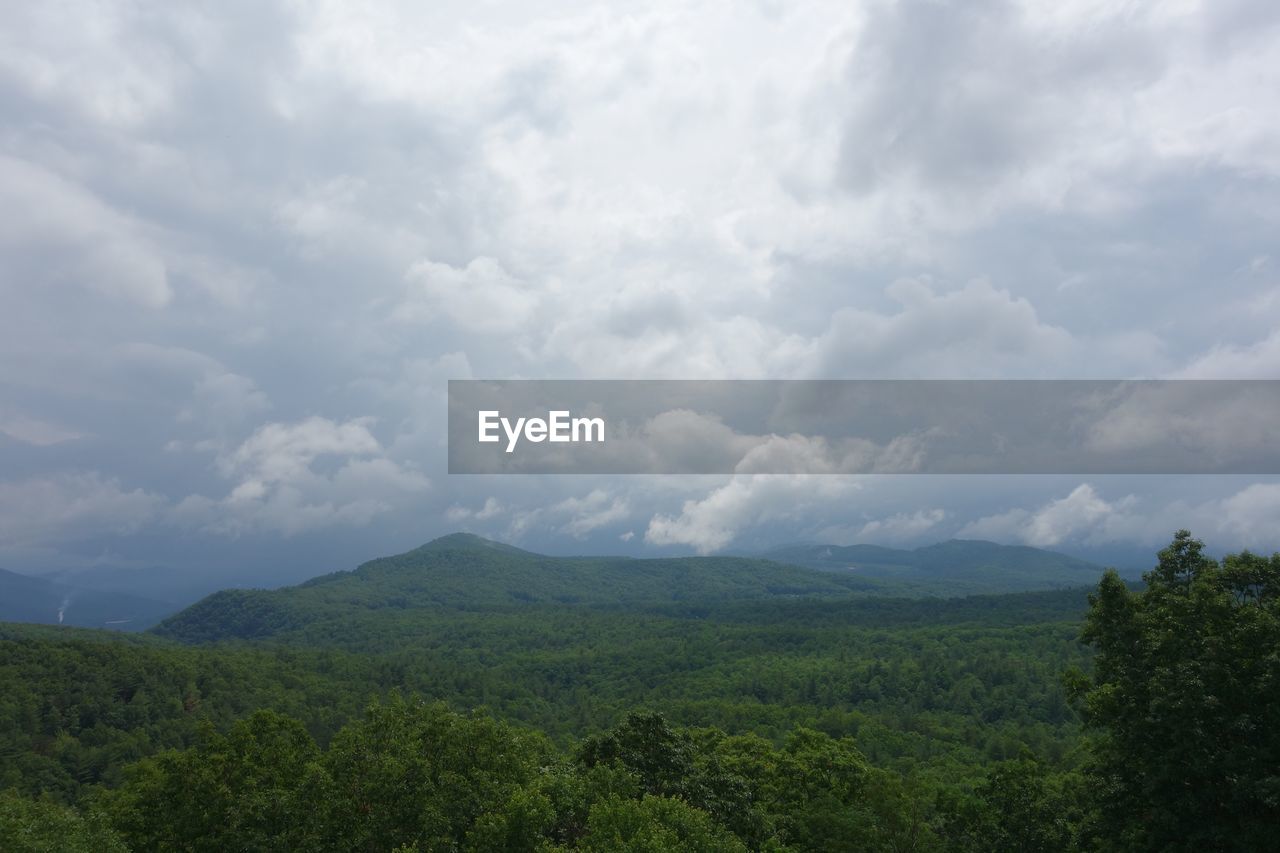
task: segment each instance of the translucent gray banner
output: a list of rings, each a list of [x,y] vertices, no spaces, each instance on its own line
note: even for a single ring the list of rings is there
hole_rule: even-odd
[[[1056,380],[1050,381],[954,380],[454,380],[449,382],[448,457],[451,474],[912,474],[1280,474],[1280,380]]]

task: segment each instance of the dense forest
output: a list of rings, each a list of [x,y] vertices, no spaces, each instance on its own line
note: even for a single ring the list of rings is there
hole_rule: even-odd
[[[1096,587],[958,598],[887,598],[859,579],[747,559],[644,561],[546,558],[469,537],[447,537],[416,551],[283,590],[219,592],[142,635],[33,625],[0,624],[0,848],[7,850],[881,850],[887,851],[1272,850],[1280,813],[1280,560],[1243,553],[1214,562],[1182,531],[1137,586],[1108,572]]]

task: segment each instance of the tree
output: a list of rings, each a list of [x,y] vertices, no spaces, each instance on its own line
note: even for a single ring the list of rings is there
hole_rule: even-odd
[[[679,799],[647,795],[641,800],[610,798],[599,803],[591,809],[587,833],[577,849],[591,853],[662,853],[677,850],[693,853],[746,853],[747,847],[726,829],[717,825],[710,816]]]
[[[764,821],[755,808],[749,783],[731,770],[703,743],[701,748],[688,731],[672,728],[661,714],[632,712],[610,732],[587,738],[579,749],[578,760],[586,768],[616,767],[633,774],[642,790],[652,796],[682,799],[750,843],[758,844],[764,836]],[[723,738],[723,733],[710,729],[702,735],[713,744]]]
[[[1092,771],[1098,803],[1098,834],[1110,849],[1153,850],[1256,850],[1273,848],[1280,828],[1280,554],[1266,558],[1246,552],[1226,557],[1222,565],[1203,554],[1203,544],[1183,529],[1159,555],[1159,564],[1144,576],[1146,589],[1132,593],[1114,571],[1107,572],[1090,601],[1091,608],[1082,638],[1097,650],[1092,679],[1077,674],[1071,679],[1087,724],[1097,732]]]
[[[1018,759],[999,763],[992,768],[972,796],[956,798],[942,804],[944,827],[950,850],[966,853],[1052,853],[1070,849],[1076,830],[1070,792],[1063,790],[1065,780],[1050,778],[1042,766],[1028,755]]]
[[[24,798],[14,791],[0,791],[0,847],[8,853],[127,853],[128,849],[111,829],[103,815],[94,811],[85,816],[71,808],[49,801]]]
[[[458,715],[442,705],[409,700],[393,695],[388,703],[370,706],[364,719],[348,725],[335,738],[323,760],[334,786],[328,806],[329,848],[349,850],[388,850],[399,844],[417,844],[422,850],[453,849],[463,843],[479,819],[491,812],[505,815],[502,832],[524,832],[550,822],[543,799],[517,797],[517,789],[531,781],[539,767],[549,762],[549,748],[542,739],[514,729],[483,714]],[[483,831],[491,835],[499,828],[490,826]]]
[[[119,790],[104,792],[100,799],[118,830],[134,851],[309,849],[319,842],[316,814],[329,783],[318,764],[319,750],[300,722],[271,711],[259,711],[234,725],[226,737],[206,729],[201,744],[189,750],[163,752],[131,767],[126,782]]]

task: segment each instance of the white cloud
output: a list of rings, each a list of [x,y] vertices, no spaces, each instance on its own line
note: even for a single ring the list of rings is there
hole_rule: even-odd
[[[159,16],[165,40],[139,39],[147,24],[156,25],[147,4],[90,4],[56,1],[35,6],[20,6],[8,10],[8,23],[0,40],[0,67],[30,98],[62,101],[95,122],[136,126],[172,104],[175,85],[187,61],[200,53],[201,22],[192,14]],[[169,38],[180,42],[170,48]]]
[[[371,419],[357,419],[341,423],[324,418],[314,417],[295,423],[270,423],[259,428],[235,449],[218,457],[218,468],[236,483],[224,498],[216,500],[200,495],[189,495],[175,507],[173,515],[178,524],[198,527],[215,533],[237,535],[258,529],[293,535],[325,525],[366,526],[375,516],[388,512],[408,496],[428,490],[430,483],[421,473],[387,457],[381,445],[370,431]]]
[[[501,332],[525,328],[530,322],[539,300],[539,290],[515,279],[493,258],[482,257],[471,260],[463,269],[427,260],[416,262],[407,274],[409,289],[406,299],[397,306],[392,315],[396,321],[429,323],[447,321],[466,331]]]
[[[493,496],[486,498],[481,508],[474,510],[461,506],[452,506],[446,512],[446,518],[452,523],[465,522],[470,520],[481,521],[486,521],[502,514],[504,509],[501,503]]]
[[[0,546],[7,548],[86,539],[97,536],[120,537],[135,532],[157,516],[163,504],[163,497],[140,489],[129,489],[113,478],[105,477],[100,472],[68,472],[0,483]]]
[[[1277,521],[1280,517],[1280,483],[1257,483],[1248,486],[1220,502],[1216,507],[1211,507],[1210,512],[1225,540],[1231,542],[1233,547],[1280,548],[1280,537],[1277,533]]]
[[[1087,371],[1100,375],[1113,374],[1107,364],[1144,364],[1151,356],[1148,339],[1097,340],[1073,335],[1066,329],[1043,322],[1028,299],[1019,297],[984,280],[973,280],[956,289],[946,290],[927,280],[899,279],[885,291],[899,306],[893,313],[846,307],[835,312],[827,329],[815,340],[807,374],[824,377],[977,378],[1028,378],[1069,375],[1079,378]]]
[[[1177,378],[1194,379],[1274,379],[1280,377],[1280,332],[1274,332],[1267,337],[1251,344],[1217,344],[1177,373]]]
[[[582,539],[597,530],[615,525],[630,518],[631,510],[627,500],[602,489],[594,489],[582,497],[571,496],[548,506],[515,512],[506,534],[512,538],[520,538],[536,530],[545,531],[550,530],[578,539]]]
[[[359,419],[341,423],[319,417],[312,417],[298,423],[271,423],[259,428],[236,449],[218,461],[225,474],[240,474],[268,484],[305,479],[311,472],[311,464],[321,456],[359,457],[379,454],[382,448],[369,430],[371,419]]]
[[[844,498],[861,488],[859,483],[847,477],[812,475],[757,475],[734,477],[702,498],[685,501],[678,515],[657,514],[650,519],[644,538],[650,544],[659,546],[680,545],[691,546],[700,553],[708,553],[724,549],[731,544],[743,529],[784,519],[801,522],[805,515]]]
[[[992,539],[998,541],[1019,541],[1039,547],[1054,547],[1069,541],[1094,543],[1118,541],[1115,531],[1126,528],[1129,533],[1135,525],[1127,515],[1137,499],[1131,495],[1115,502],[1107,502],[1087,482],[1076,487],[1065,497],[1053,500],[1035,510],[1017,508],[973,521],[959,531],[958,538]]]
[[[944,509],[935,508],[907,513],[898,513],[885,518],[872,520],[863,526],[857,538],[861,542],[884,543],[898,543],[918,541],[941,523],[949,516]]]

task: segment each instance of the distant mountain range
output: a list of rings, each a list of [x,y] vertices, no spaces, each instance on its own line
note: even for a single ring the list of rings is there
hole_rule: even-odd
[[[760,559],[737,557],[696,557],[661,559],[617,557],[555,557],[537,554],[468,534],[451,534],[401,555],[372,560],[351,571],[323,575],[297,586],[271,590],[221,590],[164,621],[155,632],[187,641],[273,636],[328,620],[345,623],[371,612],[390,614],[426,610],[511,608],[541,605],[628,605],[745,600],[809,596],[844,596],[877,591],[876,583],[854,577],[844,577]]]
[[[281,590],[224,589],[176,613],[178,605],[117,591],[106,591],[0,570],[0,620],[135,630],[157,626],[155,632],[191,641],[272,636],[324,622],[419,610],[516,608],[533,605],[629,606],[750,601],[803,597],[961,596],[1076,588],[1097,583],[1102,566],[1052,551],[980,541],[953,540],[911,550],[868,545],[840,546],[801,544],[776,548],[756,557],[696,557],[643,559],[623,557],[553,557],[526,551],[469,534],[452,534],[400,555],[371,560],[352,571],[331,573]]]
[[[814,544],[799,544],[772,549],[759,555],[764,558],[849,577],[879,582],[883,588],[909,593],[947,596],[1031,591],[1094,585],[1103,573],[1103,566],[1056,552],[1025,546],[1009,546],[981,540],[950,540],[910,550],[868,545],[837,546]]]
[[[374,624],[423,618],[414,613],[572,605],[615,607],[692,605],[802,598],[859,598],[1033,591],[1092,585],[1100,578],[1102,567],[1053,552],[981,542],[953,541],[911,551],[865,546],[795,546],[770,552],[771,559],[740,557],[698,557],[643,559],[620,557],[554,557],[534,553],[467,534],[452,534],[400,555],[372,560],[353,570],[320,576],[299,585],[272,590],[229,589],[218,592],[163,621],[154,633],[189,642],[272,637],[375,631]]]
[[[134,631],[145,630],[178,609],[178,605],[117,592],[107,592],[63,584],[50,580],[0,569],[0,621],[53,624]]]

